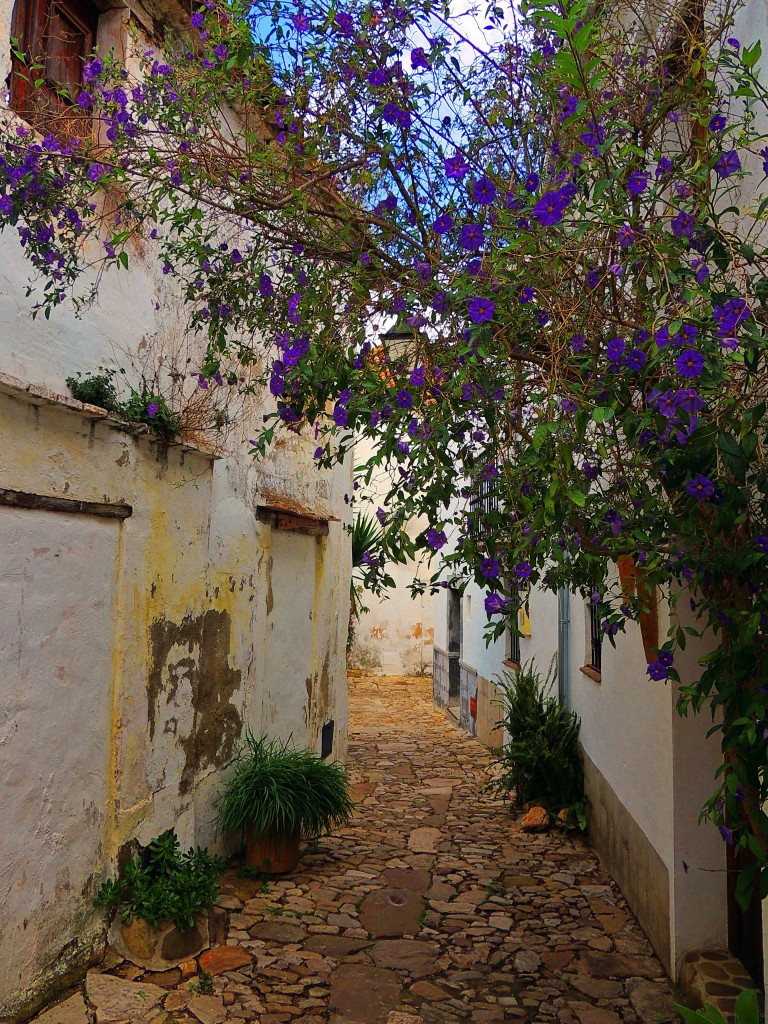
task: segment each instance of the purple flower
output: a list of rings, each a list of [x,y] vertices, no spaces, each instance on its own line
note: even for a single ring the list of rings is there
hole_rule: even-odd
[[[719,826],[719,831],[725,841],[727,845],[732,846],[734,843],[734,837],[733,832],[730,828],[725,825]]]
[[[462,229],[459,241],[462,248],[472,251],[476,251],[480,249],[486,241],[482,224],[466,224]]]
[[[495,312],[495,304],[489,299],[476,296],[470,299],[468,310],[470,320],[474,323],[482,323],[492,320]]]
[[[310,22],[307,16],[303,12],[299,12],[291,16],[291,20],[297,32],[302,33],[308,31],[310,27]]]
[[[433,224],[433,231],[440,236],[453,228],[453,219],[449,214],[445,213],[437,217]]]
[[[430,68],[430,64],[424,49],[421,47],[417,47],[411,50],[411,65],[414,70],[421,68],[427,70]]]
[[[396,399],[397,403],[401,408],[406,409],[410,408],[413,402],[412,394],[406,389],[404,388],[398,392]]]
[[[694,220],[693,215],[686,211],[680,211],[676,217],[671,220],[670,225],[671,232],[677,237],[685,236],[690,239],[693,235]]]
[[[529,578],[532,572],[532,566],[526,561],[522,561],[517,563],[514,569],[515,576],[521,580]]]
[[[669,651],[659,651],[658,661],[666,667],[670,667],[673,665],[674,659],[673,653]]]
[[[646,359],[646,354],[642,349],[635,348],[628,354],[625,360],[625,365],[629,370],[637,372],[643,369]]]
[[[725,178],[742,169],[739,157],[735,150],[731,150],[721,155],[714,165],[714,169],[721,178]]]
[[[228,50],[227,46],[223,43],[219,43],[213,51],[218,60],[222,61],[226,59],[228,55]]]
[[[104,67],[103,62],[100,58],[97,57],[86,63],[83,67],[82,77],[84,82],[89,82],[95,80],[101,73]]]
[[[354,28],[354,24],[352,16],[349,13],[341,11],[336,14],[335,19],[336,31],[343,35],[352,35]]]
[[[632,245],[635,239],[635,233],[629,224],[624,224],[617,232],[618,241],[621,248],[627,248]]]
[[[700,412],[705,408],[705,403],[694,388],[685,388],[678,391],[675,397],[677,409],[692,414]]]
[[[560,403],[561,407],[566,414],[574,413],[578,408],[578,403],[568,398],[563,398]]]
[[[652,399],[652,403],[656,408],[660,414],[666,418],[676,415],[678,407],[675,394],[673,391],[668,390],[661,394],[658,394]]]
[[[651,679],[659,681],[668,678],[668,669],[661,661],[657,660],[648,665],[647,672]]]
[[[539,181],[539,177],[537,173],[533,172],[528,175],[524,184],[526,190],[531,193],[535,192],[538,187]]]
[[[413,387],[421,387],[424,385],[426,377],[426,371],[424,366],[418,366],[413,369],[408,380]]]
[[[147,415],[149,419],[154,419],[157,415],[160,409],[160,405],[157,401],[153,401],[148,404],[147,409]]]
[[[487,596],[484,601],[484,608],[488,616],[506,611],[510,603],[498,594],[494,593]]]
[[[333,413],[333,419],[337,426],[343,427],[347,425],[348,421],[348,411],[344,406],[336,404]]]
[[[628,193],[633,196],[639,195],[644,191],[647,186],[649,178],[649,174],[641,171],[633,171],[630,175],[626,183],[626,188]]]
[[[709,126],[709,130],[715,133],[719,133],[724,130],[726,123],[726,119],[724,115],[720,114],[716,114],[710,119]]]
[[[488,579],[494,579],[499,577],[500,573],[500,567],[498,562],[495,558],[488,557],[481,563],[480,571],[483,576]]]
[[[191,17],[191,23],[192,27],[198,29],[202,28],[204,21],[204,15],[200,12],[194,12]]]
[[[689,495],[699,500],[711,498],[715,490],[713,481],[709,478],[700,474],[696,474],[686,485],[686,490]]]
[[[671,160],[667,157],[661,157],[658,162],[655,172],[655,177],[658,179],[664,177],[670,173],[672,168]]]
[[[268,274],[261,274],[259,281],[259,292],[262,297],[268,297],[272,295],[274,290],[271,278]]]
[[[586,280],[588,287],[595,288],[598,284],[600,279],[599,272],[596,270],[590,270],[587,274]]]
[[[763,554],[768,553],[768,535],[760,534],[753,539],[753,545],[757,551]]]
[[[609,341],[606,347],[606,356],[610,362],[618,362],[624,354],[625,348],[625,340],[621,337],[617,337]]]
[[[444,546],[447,542],[447,537],[443,531],[437,531],[434,527],[430,527],[426,533],[426,543],[434,550],[438,550]]]
[[[546,192],[533,208],[533,217],[543,226],[550,226],[556,224],[563,218],[567,204],[567,197],[562,190]]]
[[[496,186],[489,178],[484,176],[472,184],[472,195],[474,199],[478,204],[485,205],[491,204],[495,200],[497,192]]]
[[[525,286],[522,290],[520,294],[520,304],[526,304],[534,299],[535,293],[534,289],[529,286]]]
[[[677,357],[675,365],[678,372],[681,376],[688,378],[693,378],[699,376],[703,369],[704,365],[704,356],[699,352],[693,349],[686,349]]]
[[[460,180],[469,173],[469,165],[464,156],[457,152],[454,156],[445,158],[444,162],[446,177],[451,179]]]
[[[579,353],[585,346],[585,336],[582,334],[577,334],[572,337],[570,342],[573,353]]]

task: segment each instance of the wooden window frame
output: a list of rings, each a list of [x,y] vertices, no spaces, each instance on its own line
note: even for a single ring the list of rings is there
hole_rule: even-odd
[[[82,82],[82,73],[79,80],[56,81],[47,76],[46,64],[49,57],[49,28],[54,14],[69,22],[83,37],[80,56],[81,61],[95,49],[100,8],[88,0],[16,0],[12,17],[11,36],[25,53],[30,64],[44,65],[37,75],[44,80],[38,87],[30,76],[28,68],[13,55],[12,59],[10,85],[10,108],[34,127],[69,137],[83,134],[83,128],[90,132],[91,119],[88,113],[63,97],[58,90],[65,87],[75,91]]]

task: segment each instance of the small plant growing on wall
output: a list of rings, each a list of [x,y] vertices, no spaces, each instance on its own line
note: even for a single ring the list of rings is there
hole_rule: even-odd
[[[182,931],[193,927],[202,914],[206,904],[215,900],[218,894],[217,879],[223,868],[221,860],[200,847],[192,848],[182,854],[175,830],[168,830],[151,841],[141,855],[134,858],[125,865],[117,879],[104,882],[94,900],[96,905],[119,913],[123,924],[129,924],[135,917],[156,926],[165,921],[171,921]]]
[[[74,376],[66,377],[66,383],[75,398],[81,402],[99,407],[114,412],[118,412],[120,403],[114,381],[116,371],[100,366],[98,373],[85,375],[79,372]]]
[[[508,741],[499,754],[501,772],[497,785],[506,794],[513,793],[518,807],[534,801],[554,815],[566,809],[565,824],[584,830],[586,826],[583,766],[578,741],[580,723],[577,715],[567,710],[555,697],[547,695],[552,682],[551,673],[545,681],[531,663],[503,676],[501,702],[504,716],[498,724],[506,730]]]
[[[180,415],[171,408],[163,395],[155,394],[143,381],[139,391],[131,387],[129,397],[125,400],[120,400],[115,383],[117,372],[100,366],[98,374],[80,374],[66,378],[66,383],[75,398],[82,402],[101,407],[127,420],[148,425],[158,433],[170,438],[181,430],[182,424]]]

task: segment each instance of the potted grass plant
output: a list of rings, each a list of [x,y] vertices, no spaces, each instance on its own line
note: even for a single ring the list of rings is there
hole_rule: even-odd
[[[263,736],[257,739],[249,733],[233,764],[232,774],[220,795],[217,825],[220,832],[227,834],[241,834],[245,839],[246,864],[253,869],[270,874],[287,873],[295,868],[299,859],[299,845],[302,840],[312,839],[349,820],[354,807],[349,791],[349,779],[345,768],[341,763],[324,760],[309,750],[293,748],[290,744]]]

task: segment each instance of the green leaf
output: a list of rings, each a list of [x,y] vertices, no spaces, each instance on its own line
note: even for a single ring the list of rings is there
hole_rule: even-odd
[[[742,62],[745,67],[750,69],[754,67],[761,55],[761,43],[759,39],[751,48],[744,48],[742,52]]]
[[[737,1000],[735,1017],[737,1024],[760,1024],[760,1017],[757,993],[754,989],[742,991]]]
[[[608,422],[614,417],[615,411],[612,407],[596,407],[592,413],[592,418],[595,423],[600,424]]]
[[[586,497],[584,493],[577,489],[571,489],[568,493],[570,500],[579,507],[584,508],[586,501]]]

